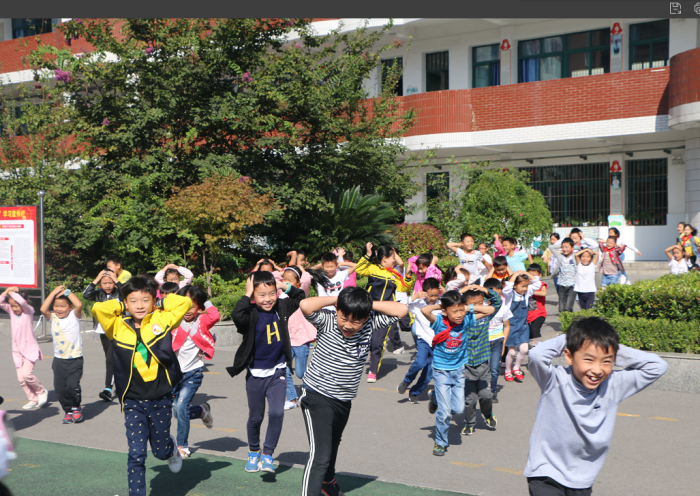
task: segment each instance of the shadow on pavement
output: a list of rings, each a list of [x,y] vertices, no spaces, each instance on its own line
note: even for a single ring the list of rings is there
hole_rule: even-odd
[[[448,441],[450,446],[461,445],[462,443],[462,438],[461,431],[464,425],[463,415],[453,415],[448,430]],[[428,436],[434,443],[435,435],[434,437],[435,426],[434,424],[430,426],[419,428],[423,431],[430,431]],[[432,445],[428,448],[432,450]]]
[[[342,491],[346,493],[356,489],[362,488],[368,484],[377,480],[378,476],[368,476],[361,474],[349,474],[345,475],[336,473],[335,477]]]
[[[49,405],[38,410],[25,411],[20,409],[10,410],[7,411],[13,414],[11,420],[15,431],[18,431],[33,427],[48,418],[55,417],[55,421],[57,425],[61,424],[63,413],[56,401],[55,406]]]
[[[212,472],[231,466],[233,463],[222,461],[213,462],[199,458],[194,458],[184,462],[178,477],[174,477],[167,464],[154,466],[152,470],[158,474],[150,481],[150,490],[149,494],[152,496],[177,496],[189,494],[190,491],[194,489],[202,482],[211,478]]]
[[[106,402],[101,399],[91,403],[87,404],[83,404],[83,415],[85,421],[94,419],[102,413],[108,408],[113,405],[116,405],[119,409],[119,404],[112,401]]]
[[[281,453],[275,457],[277,461],[282,463],[289,464],[295,464],[304,466],[308,462],[309,453],[308,451],[302,452],[296,451],[287,452]]]
[[[198,392],[194,396],[192,401],[192,405],[201,405],[202,403],[209,402],[215,399],[227,399],[228,397],[210,395],[205,393]],[[212,407],[212,415],[215,415],[215,411]]]
[[[241,448],[247,448],[248,446],[247,442],[242,441],[235,437],[223,437],[199,442],[194,445],[198,448],[205,449],[222,453],[235,452]]]

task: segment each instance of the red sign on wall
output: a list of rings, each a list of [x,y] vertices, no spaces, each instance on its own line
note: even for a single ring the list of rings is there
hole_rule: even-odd
[[[15,286],[25,288],[38,288],[38,271],[37,234],[38,230],[37,221],[37,206],[17,206],[15,207],[0,207],[0,286]]]
[[[511,46],[509,43],[508,39],[504,39],[500,47],[500,48],[501,51],[505,51],[510,50]]]
[[[616,173],[621,172],[621,167],[619,161],[615,160],[616,161],[613,161],[610,167],[610,173]]]

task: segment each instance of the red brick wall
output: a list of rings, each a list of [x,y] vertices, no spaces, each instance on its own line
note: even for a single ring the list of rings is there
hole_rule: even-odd
[[[700,101],[700,48],[698,48],[675,55],[671,60],[671,65],[669,87],[669,107],[672,108],[685,104]]]

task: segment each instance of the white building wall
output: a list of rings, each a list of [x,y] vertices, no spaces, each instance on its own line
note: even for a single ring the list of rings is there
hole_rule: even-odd
[[[700,130],[694,129],[686,131],[685,154],[685,164],[686,178],[685,185],[686,221],[696,226],[700,226]]]
[[[12,18],[0,18],[0,41],[12,40]]]

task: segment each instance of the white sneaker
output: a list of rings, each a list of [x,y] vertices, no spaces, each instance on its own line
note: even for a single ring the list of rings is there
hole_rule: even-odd
[[[205,426],[210,429],[213,427],[213,417],[211,414],[211,408],[209,404],[204,402],[201,406],[204,412],[204,417],[203,415],[202,420]]]
[[[191,454],[188,448],[185,448],[178,446],[178,448],[180,455],[183,460],[188,458],[190,455]]]
[[[392,353],[396,355],[401,354],[402,354],[406,351],[405,350],[403,346],[402,347],[393,351]]]
[[[174,448],[172,456],[168,460],[168,465],[171,472],[176,473],[180,471],[182,467],[182,463],[183,459],[181,455],[177,445],[176,440],[171,434],[170,436]]]
[[[44,387],[44,392],[38,395],[39,403],[38,401],[38,406],[39,408],[44,407],[47,403],[48,394],[48,390]]]
[[[285,401],[284,408],[284,410],[288,410],[293,409],[298,407],[298,402],[296,401]]]
[[[38,408],[38,403],[36,402],[29,402],[23,406],[22,409],[25,410],[33,410]]]

